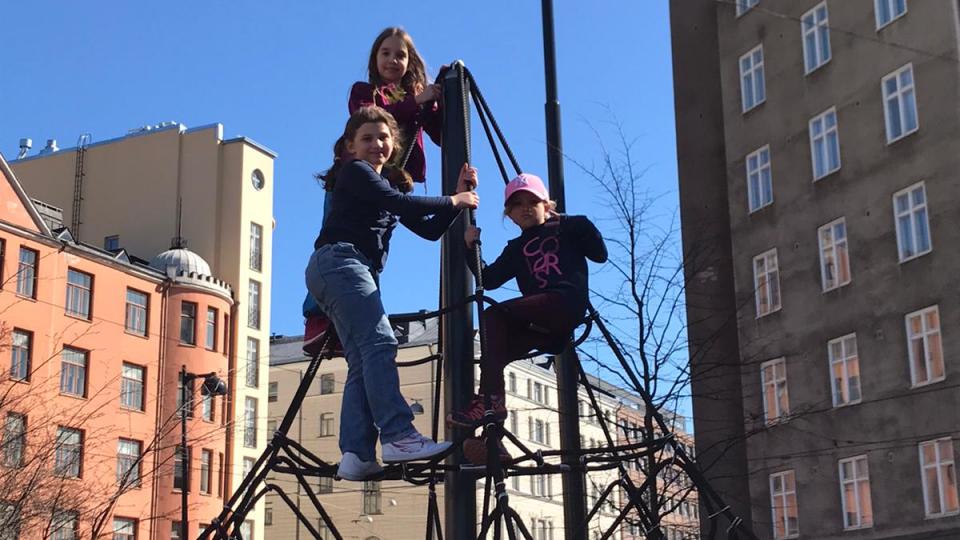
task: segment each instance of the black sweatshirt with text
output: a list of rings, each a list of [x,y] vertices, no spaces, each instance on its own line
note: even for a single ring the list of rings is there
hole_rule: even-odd
[[[490,265],[484,264],[482,275],[485,289],[493,290],[515,278],[521,293],[525,296],[546,292],[557,292],[563,295],[569,307],[578,317],[582,316],[588,305],[589,285],[587,259],[597,263],[605,263],[608,257],[607,249],[599,231],[587,217],[560,215],[549,218],[544,224],[526,229],[519,237],[509,241],[500,256]],[[472,251],[468,251],[468,264],[476,274],[475,257]]]

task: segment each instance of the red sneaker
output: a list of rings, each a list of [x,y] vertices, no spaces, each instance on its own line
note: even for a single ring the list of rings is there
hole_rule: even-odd
[[[467,408],[463,411],[450,413],[447,417],[447,425],[471,428],[477,427],[483,423],[487,411],[485,403],[485,396],[479,394],[474,396]],[[507,412],[502,395],[491,395],[490,398],[493,417],[495,421],[502,422],[507,419]]]
[[[330,320],[324,315],[317,315],[306,319],[303,345],[302,347],[305,354],[311,357],[326,353],[330,356],[342,356],[342,346],[338,338]],[[325,347],[321,348],[323,335],[329,330],[331,331]]]
[[[463,447],[464,457],[471,463],[475,465],[485,465],[487,462],[488,451],[486,438],[468,438],[463,443]],[[498,441],[498,456],[501,464],[508,465],[513,462],[513,457],[504,446],[502,441]]]

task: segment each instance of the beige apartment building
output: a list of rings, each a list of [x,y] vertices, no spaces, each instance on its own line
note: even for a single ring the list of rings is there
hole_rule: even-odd
[[[229,315],[228,370],[227,377],[230,395],[228,410],[233,428],[228,434],[226,492],[239,483],[242,473],[264,449],[265,435],[267,345],[269,341],[269,317],[273,219],[274,152],[245,137],[224,139],[222,125],[214,124],[189,129],[177,122],[139,128],[112,140],[94,141],[82,136],[76,148],[56,149],[55,142],[35,155],[24,155],[9,163],[30,197],[63,209],[63,225],[69,228],[74,239],[112,251],[121,250],[146,261],[169,249],[179,236],[191,250],[208,262],[212,272],[233,290],[235,302]],[[250,517],[254,539],[263,538],[263,504]]]
[[[960,361],[960,309],[957,284],[960,207],[960,2],[946,0],[672,0],[671,15],[681,213],[688,284],[687,293],[694,418],[700,462],[725,501],[763,539],[907,539],[960,538],[960,507],[956,463],[960,450]]]
[[[423,539],[426,528],[428,490],[401,482],[361,483],[325,479],[319,481],[320,499],[344,538],[391,540]],[[504,425],[532,450],[558,450],[560,442],[555,374],[531,361],[517,361],[506,369],[508,420]],[[346,363],[341,357],[323,363],[297,416],[289,435],[322,458],[336,463],[340,458],[337,440],[342,387],[346,373]],[[554,475],[514,476],[506,480],[511,505],[537,540],[561,540],[563,536],[563,502],[561,477]],[[277,426],[282,419],[309,363],[301,351],[302,337],[274,338],[270,347],[269,426]],[[424,433],[431,433],[436,363],[400,369],[401,390],[415,411],[415,426]],[[295,517],[277,495],[269,494],[266,498],[267,537],[278,539],[310,538],[307,530],[297,524]],[[401,334],[398,362],[428,357],[437,352],[437,327],[432,322],[426,325],[413,324]],[[599,395],[604,416],[614,422],[624,409],[641,410],[642,406],[637,396],[591,377],[591,381],[616,397]],[[584,447],[604,447],[602,430],[588,409],[583,409],[581,427]],[[613,522],[623,502],[618,491],[612,505],[607,506],[591,524],[590,539],[598,538]],[[305,494],[299,492],[291,477],[277,477],[277,481],[300,506],[314,524],[321,522]],[[616,476],[616,471],[589,473],[587,497],[591,507],[597,496]],[[478,482],[478,525],[482,509],[482,482]],[[618,540],[631,537],[626,526],[612,536]],[[443,511],[443,488],[437,490],[438,508]],[[508,442],[507,447],[515,457],[520,451]],[[445,537],[458,538],[453,531],[444,531]],[[441,425],[445,414],[441,403],[439,410]],[[587,403],[586,393],[582,392],[581,401]]]

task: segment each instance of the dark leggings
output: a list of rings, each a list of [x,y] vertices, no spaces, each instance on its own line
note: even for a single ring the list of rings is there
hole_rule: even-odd
[[[505,394],[504,371],[506,365],[534,350],[556,345],[562,340],[567,339],[582,319],[567,306],[567,301],[560,293],[549,292],[512,299],[486,309],[484,315],[486,346],[481,364],[480,393],[501,395]],[[531,322],[539,330],[530,329]]]

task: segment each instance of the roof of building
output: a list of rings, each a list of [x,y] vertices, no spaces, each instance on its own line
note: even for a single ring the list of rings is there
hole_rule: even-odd
[[[193,273],[202,276],[212,276],[211,266],[199,255],[191,251],[185,247],[174,247],[155,256],[150,262],[150,266],[168,275],[176,275]],[[173,273],[169,272],[172,267]]]

